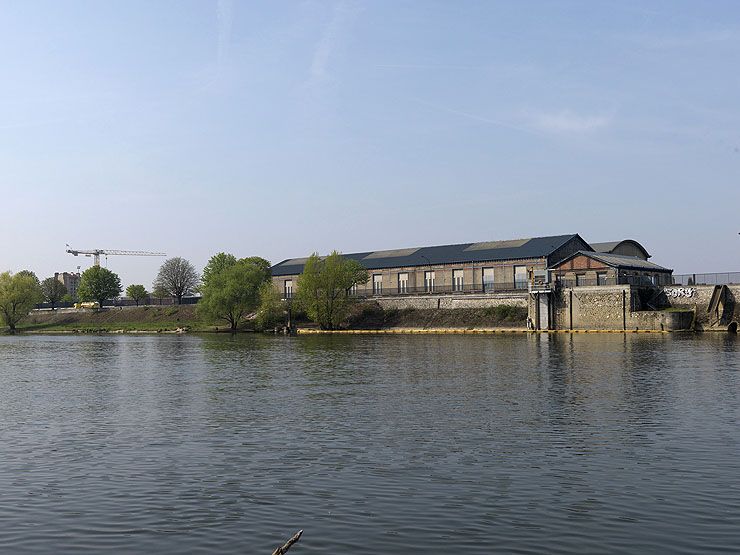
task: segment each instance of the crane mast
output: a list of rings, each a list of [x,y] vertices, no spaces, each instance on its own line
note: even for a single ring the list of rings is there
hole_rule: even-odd
[[[83,255],[84,256],[93,257],[95,266],[100,266],[100,256],[116,255],[131,256],[166,256],[166,254],[161,252],[140,251],[130,250],[98,249],[73,249],[67,244],[66,252],[75,256]]]

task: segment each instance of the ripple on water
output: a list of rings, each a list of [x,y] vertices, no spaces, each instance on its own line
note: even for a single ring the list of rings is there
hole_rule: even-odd
[[[3,446],[0,479],[0,550],[4,552],[267,553],[301,527],[300,553],[482,553],[731,552],[740,544],[740,452],[737,342],[722,337],[576,336],[267,337],[0,337],[0,442]]]

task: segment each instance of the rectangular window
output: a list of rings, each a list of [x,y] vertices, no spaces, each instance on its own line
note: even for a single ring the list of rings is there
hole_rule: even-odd
[[[288,299],[292,298],[293,294],[293,281],[291,280],[285,280],[284,285],[284,299]]]
[[[457,270],[453,270],[452,274],[453,284],[453,291],[460,292],[464,291],[464,287],[463,270],[458,268]]]
[[[488,291],[494,291],[494,268],[483,268],[482,271],[483,280],[482,278],[483,286],[483,290],[487,292]]]
[[[605,272],[597,272],[597,285],[607,285],[607,273]]]
[[[515,289],[527,289],[527,271],[526,266],[514,266],[514,273]]]
[[[382,293],[382,275],[380,274],[374,274],[373,277],[373,294],[376,295],[381,295]]]
[[[576,274],[576,286],[581,286],[585,285],[586,279],[586,274]]]
[[[424,276],[425,292],[433,292],[435,285],[435,271],[425,271]]]
[[[408,291],[408,273],[398,273],[398,293],[402,294],[406,294]]]

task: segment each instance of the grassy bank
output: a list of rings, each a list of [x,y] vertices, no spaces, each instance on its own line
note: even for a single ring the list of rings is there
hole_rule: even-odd
[[[365,329],[416,328],[424,329],[429,328],[517,328],[526,327],[527,311],[526,307],[510,306],[502,306],[481,308],[437,309],[399,309],[385,310],[376,303],[358,305],[348,321],[347,329]]]
[[[75,310],[35,311],[17,327],[19,332],[69,332],[88,333],[121,331],[128,332],[140,331],[147,332],[192,331],[215,331],[215,327],[211,324],[200,320],[196,314],[194,305],[184,305],[180,306],[156,306],[107,308],[100,310]]]

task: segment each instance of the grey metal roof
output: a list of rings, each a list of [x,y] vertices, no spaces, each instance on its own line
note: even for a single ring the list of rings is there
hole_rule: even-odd
[[[590,243],[594,250],[594,252],[609,253],[613,251],[622,241],[611,241],[613,242],[608,242]]]
[[[651,256],[648,252],[640,243],[635,240],[631,239],[625,239],[616,241],[593,243],[589,243],[595,252],[606,253],[612,253],[620,245],[624,243],[630,243],[636,246],[641,250],[642,250],[647,258],[650,258]]]
[[[575,238],[581,238],[576,234],[532,238],[513,241],[476,243],[423,247],[412,249],[400,249],[392,251],[378,251],[344,254],[344,257],[356,260],[369,270],[386,268],[427,266],[445,264],[544,258]],[[302,273],[306,258],[284,260],[272,267],[272,276],[296,275]],[[491,246],[496,248],[484,248]]]
[[[648,270],[662,272],[672,272],[672,270],[642,259],[638,257],[611,254],[588,251],[578,251],[578,252],[557,263],[556,267],[578,255],[584,255],[596,260],[600,261],[610,266],[622,269],[641,270]],[[591,246],[594,247],[593,243]]]

